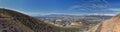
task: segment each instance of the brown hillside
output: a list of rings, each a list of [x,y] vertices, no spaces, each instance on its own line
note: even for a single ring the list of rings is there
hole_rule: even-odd
[[[120,32],[120,13],[119,15],[115,16],[108,20],[104,21],[101,23],[90,29],[88,32]]]
[[[6,15],[4,15],[4,11],[0,9],[0,32],[35,32],[25,26],[21,23],[18,21],[16,21],[13,19],[14,18]]]
[[[3,31],[7,32],[5,31],[10,32],[62,32],[60,31],[67,32],[73,32],[77,31],[77,29],[72,27],[61,27],[55,26],[51,24],[47,23],[35,18],[29,16],[15,11],[7,9],[0,8],[0,32]]]
[[[35,32],[49,32],[49,31],[52,31],[53,32],[58,30],[58,28],[55,28],[55,27],[53,28],[53,26],[49,24],[45,23],[43,21],[38,20],[39,19],[34,18],[27,15],[12,10],[8,10],[8,9],[0,9],[0,13],[1,15],[0,15],[1,18],[0,18],[0,22],[3,23],[3,24],[0,25],[4,25],[6,23],[6,25],[9,25],[4,27],[9,27],[10,24],[12,25],[12,24],[17,25],[18,28],[19,30],[24,30],[24,29],[30,31],[30,30],[36,31]],[[22,26],[21,24],[23,24],[25,27],[29,28],[30,30],[27,29],[26,28],[20,27],[23,28],[23,29],[19,29],[19,26],[18,25],[21,25]],[[16,24],[10,22],[13,22],[13,21],[16,22]],[[21,24],[18,24],[19,21]],[[5,22],[4,24],[3,22]],[[9,29],[12,30],[12,29]],[[10,24],[9,23],[10,23]],[[54,30],[53,30],[54,29]]]

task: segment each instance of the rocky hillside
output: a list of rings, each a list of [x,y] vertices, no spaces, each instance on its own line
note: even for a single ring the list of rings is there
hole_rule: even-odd
[[[40,20],[37,19],[24,14],[11,10],[2,8],[0,8],[0,32],[76,32],[77,30],[77,28],[69,27],[61,27],[55,26],[51,24],[49,24]]]
[[[108,20],[102,22],[97,25],[89,30],[88,32],[120,32],[120,14],[116,15],[118,16],[115,16]]]
[[[85,22],[86,20],[81,20],[75,22],[82,23],[81,25],[83,26],[78,25],[80,26],[78,27],[74,26],[66,27],[62,27],[56,26],[52,24],[48,23],[36,18],[32,17],[29,16],[22,13],[17,12],[13,10],[8,9],[0,8],[0,32],[120,32],[120,14],[111,18],[111,19],[104,21],[98,24],[96,23],[98,25],[94,26],[94,24],[92,25],[93,24],[89,22]],[[80,21],[84,21],[82,22]],[[92,27],[89,27],[90,26]],[[86,31],[87,30],[89,31]]]
[[[7,13],[5,13],[6,11],[4,9],[0,9],[0,32],[35,32],[17,20],[14,19],[14,17],[11,17],[11,16],[7,15]],[[9,13],[8,14],[9,14]]]

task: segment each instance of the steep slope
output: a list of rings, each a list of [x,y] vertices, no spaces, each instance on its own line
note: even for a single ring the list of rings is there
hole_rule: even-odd
[[[6,23],[7,25],[8,23],[8,26],[6,26],[4,27],[9,27],[9,25],[13,25],[14,25],[16,26],[12,28],[15,28],[17,25],[17,30],[19,30],[19,32],[32,32],[32,31],[35,32],[62,32],[60,31],[67,32],[73,32],[77,31],[77,29],[72,27],[60,27],[52,25],[53,24],[46,23],[42,21],[37,19],[24,14],[11,10],[7,9],[0,8],[0,15],[1,13],[0,18],[0,22],[1,26],[4,25]],[[0,29],[0,31],[3,30],[1,29]],[[8,29],[11,30],[13,29]],[[2,22],[3,24],[1,24]],[[5,19],[4,20],[4,18],[5,18]],[[6,20],[6,18],[7,18],[7,19]],[[16,23],[13,23],[14,22]],[[11,24],[9,24],[9,23],[10,23]],[[3,27],[0,27],[1,28]],[[25,30],[26,31],[24,31],[24,30]],[[4,23],[4,22],[5,22],[5,23]]]
[[[14,20],[13,17],[12,17],[5,15],[4,16],[3,10],[0,9],[0,32],[34,32],[34,31],[28,28],[18,21]]]
[[[116,16],[115,16],[108,20],[104,21],[96,26],[90,29],[88,32],[120,32],[120,14]]]

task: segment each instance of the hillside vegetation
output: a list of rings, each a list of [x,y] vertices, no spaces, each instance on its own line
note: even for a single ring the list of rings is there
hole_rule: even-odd
[[[4,29],[8,29],[8,30],[5,30],[5,31],[12,32],[13,30],[15,32],[17,31],[17,32],[75,32],[78,31],[78,28],[77,27],[59,27],[59,26],[55,26],[56,25],[48,24],[49,23],[44,22],[36,18],[31,17],[27,15],[15,11],[17,11],[9,10],[9,9],[0,8],[0,24],[1,25],[0,28],[3,28],[3,29],[0,29],[0,32],[2,31],[4,31]],[[14,30],[13,29],[10,29],[5,27],[9,27],[11,24],[12,28],[14,28]],[[3,28],[3,25],[5,28]],[[1,24],[2,22],[3,24]],[[15,28],[16,26],[17,28]],[[5,25],[5,26],[4,26]]]

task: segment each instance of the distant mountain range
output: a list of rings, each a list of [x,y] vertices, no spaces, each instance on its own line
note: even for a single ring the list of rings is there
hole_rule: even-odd
[[[109,16],[105,15],[70,15],[58,14],[50,14],[50,15],[38,16],[34,16],[34,17],[42,19],[44,18],[53,19],[61,18],[62,19],[68,19],[66,20],[71,19],[75,20],[76,18],[76,20],[81,19],[85,19],[98,20],[105,20],[111,18],[112,16],[107,15]]]
[[[38,16],[35,17],[66,17],[64,16],[71,17],[112,17],[108,15],[72,15],[60,14],[50,14],[50,15]]]

